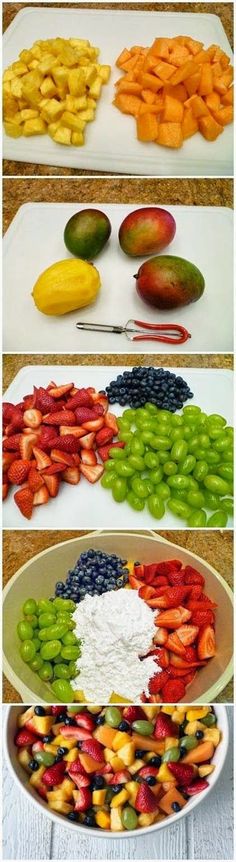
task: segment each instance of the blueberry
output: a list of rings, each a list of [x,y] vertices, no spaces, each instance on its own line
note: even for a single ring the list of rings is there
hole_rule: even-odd
[[[69,749],[66,747],[58,747],[57,752],[58,755],[63,756],[68,753]]]
[[[153,786],[156,784],[156,778],[153,776],[148,776],[145,780],[148,785]]]
[[[201,740],[204,736],[204,732],[200,730],[198,730],[195,735],[197,740]]]
[[[35,771],[39,768],[39,763],[35,760],[33,759],[29,761],[28,765],[30,769],[34,772]]]
[[[70,726],[77,726],[75,721],[72,717],[66,716],[64,720],[64,724]]]
[[[49,744],[53,739],[54,738],[52,734],[48,734],[44,736],[43,737],[42,739],[43,743]],[[60,720],[58,716],[57,721],[61,720],[61,718]],[[62,720],[64,721],[64,715]]]
[[[66,818],[73,822],[77,821],[78,817],[78,815],[76,811],[70,811],[66,816],[68,817]]]
[[[142,758],[146,753],[146,751],[144,750],[138,749],[136,750],[135,751],[135,758],[138,759],[142,759]]]
[[[116,785],[112,785],[112,789],[114,794],[117,794],[122,790],[123,786],[122,784],[114,784]]]
[[[159,755],[154,755],[149,762],[149,765],[152,766],[159,768],[161,764],[161,756]]]
[[[45,709],[41,706],[37,706],[34,708],[34,712],[36,716],[44,716],[45,714]]]
[[[55,764],[61,762],[62,758],[62,755],[57,755],[55,758]]]
[[[185,756],[186,752],[186,750],[184,746],[180,746],[180,757],[181,757]]]
[[[102,775],[98,775],[94,777],[91,783],[91,789],[93,790],[100,789],[104,788],[105,784],[105,781]]]
[[[123,585],[123,579],[121,578],[117,578],[116,583],[116,584],[118,587],[122,587]]]
[[[123,720],[124,721],[121,721],[118,727],[118,730],[126,732],[130,730],[130,725],[127,721]]]
[[[88,827],[96,827],[96,823],[93,815],[85,815],[83,823]]]
[[[173,802],[171,806],[174,812],[178,813],[181,809],[181,807],[178,802]]]
[[[95,724],[98,726],[103,725],[105,722],[105,716],[103,715],[99,715],[95,717]]]

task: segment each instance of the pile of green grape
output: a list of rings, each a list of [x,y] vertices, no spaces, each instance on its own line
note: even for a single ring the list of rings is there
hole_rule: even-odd
[[[226,527],[229,516],[233,514],[233,428],[228,426],[224,417],[217,414],[208,415],[195,405],[185,406],[179,414],[160,409],[148,401],[145,406],[137,409],[126,409],[118,420],[119,432],[118,438],[126,444],[124,448],[111,448],[101,482],[102,488],[111,489],[114,500],[118,503],[126,502],[137,511],[142,511],[146,505],[152,517],[159,520],[164,516],[166,507],[175,515],[183,519],[189,527]]]
[[[69,681],[77,676],[78,672],[76,663],[81,654],[81,643],[74,634],[73,630],[76,624],[71,617],[76,608],[76,604],[71,600],[57,597],[53,600],[42,598],[37,602],[32,598],[28,598],[22,607],[23,615],[17,626],[17,633],[21,642],[20,649],[21,657],[38,676],[42,681],[50,683],[54,695],[64,702],[73,702],[74,692]]]

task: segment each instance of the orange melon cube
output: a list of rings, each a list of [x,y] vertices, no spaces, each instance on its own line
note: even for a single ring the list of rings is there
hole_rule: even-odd
[[[214,117],[217,122],[219,124],[224,126],[233,122],[233,110],[232,106],[226,106],[216,111],[214,111]]]
[[[158,130],[157,143],[163,146],[174,148],[179,148],[182,146],[183,140],[182,128],[181,123],[175,122],[163,122],[159,124]]]
[[[224,80],[222,75],[221,77],[217,77],[214,81],[214,90],[223,96],[227,92],[228,84],[227,86]]]
[[[221,65],[224,69],[227,68],[230,62],[230,58],[227,56],[225,52],[222,52],[221,57],[221,61],[220,59]]]
[[[220,101],[220,96],[217,92],[213,91],[212,93],[206,96],[205,101],[206,104],[208,108],[211,112],[214,111],[218,110],[220,107],[221,102]]]
[[[129,71],[133,71],[137,64],[138,60],[138,56],[136,55],[132,56],[127,60],[128,61],[122,63],[122,67],[121,65],[122,70],[129,72]]]
[[[223,73],[223,68],[222,68],[220,63],[218,62],[212,64],[212,69],[213,79],[215,82],[215,79],[221,77]]]
[[[164,62],[160,60],[153,70],[155,75],[160,78],[163,82],[168,81],[168,80],[174,72],[175,70],[175,66],[169,63]]]
[[[210,57],[208,51],[203,49],[199,53],[195,55],[194,59],[198,65],[201,65],[207,62],[207,64],[210,60]]]
[[[195,97],[194,95],[190,101],[189,99],[187,104],[186,102],[184,106],[191,107],[194,117],[197,119],[203,116],[207,116],[209,113],[208,109],[204,101],[201,96],[195,95]],[[191,100],[191,105],[190,103]]]
[[[141,104],[141,99],[134,95],[130,95],[122,93],[116,96],[113,103],[120,111],[126,114],[130,114],[134,116],[138,115]]]
[[[119,86],[119,93],[125,93],[133,95],[137,95],[141,94],[142,89],[141,85],[136,82],[131,82],[127,81],[126,76],[125,76],[121,82]]]
[[[198,123],[192,112],[191,108],[185,108],[184,113],[182,124],[182,131],[184,140],[194,135],[198,130]]]
[[[186,805],[186,801],[180,792],[179,792],[174,785],[161,799],[158,803],[159,809],[168,815],[173,814],[173,803],[176,802],[179,804],[180,808],[184,807]]]
[[[137,733],[133,733],[132,739],[135,744],[135,748],[141,748],[141,743],[143,751],[150,751],[150,742],[151,744],[151,750],[156,754],[162,755],[164,752],[164,742],[158,740],[151,737],[145,737]]]
[[[209,63],[205,63],[202,67],[201,72],[201,76],[199,85],[198,90],[199,95],[202,96],[206,96],[210,94],[212,92],[213,88],[213,78],[211,64]]]
[[[85,753],[80,752],[79,757],[80,761],[86,772],[89,774],[93,772],[98,771],[104,767],[104,761],[99,762],[94,760],[91,756],[86,753]]]
[[[197,55],[201,50],[203,46],[203,43],[193,39],[189,38],[186,40],[186,44],[190,52],[193,56]]]
[[[214,118],[210,114],[207,116],[201,116],[199,119],[199,130],[205,139],[209,141],[215,141],[219,135],[223,130],[222,126],[216,122]]]
[[[96,728],[94,732],[94,736],[97,740],[97,741],[103,745],[108,748],[112,748],[112,744],[117,732],[116,729],[115,729],[111,727],[106,724],[105,724]]]
[[[159,57],[164,60],[168,61],[169,57],[169,47],[171,43],[172,40],[171,40],[164,38],[156,38],[151,48],[152,53],[157,57]]]
[[[197,92],[201,76],[200,68],[199,70],[195,72],[195,73],[185,80],[185,85],[184,83],[188,96],[190,97],[196,93]]]
[[[184,109],[183,107],[183,103],[172,97],[173,96],[166,95],[164,98],[164,105],[162,117],[162,122],[165,123],[165,122],[180,123],[182,122]]]
[[[138,117],[150,113],[156,115],[160,114],[160,113],[163,109],[163,101],[162,97],[158,97],[153,104],[142,103],[139,112]]]
[[[169,85],[167,84],[164,88],[163,93],[164,97],[165,95],[169,95],[181,102],[185,102],[185,101],[187,97],[187,92],[185,86],[185,85],[180,83],[180,84],[175,86]]]
[[[189,51],[187,47],[183,45],[175,45],[172,52],[172,50],[171,49],[170,58],[171,62],[174,66],[179,67],[183,65],[188,60],[189,56]]]
[[[156,140],[158,131],[158,123],[156,115],[152,113],[145,113],[147,114],[142,114],[138,116],[137,121],[137,137],[139,141],[144,142],[153,142]]]
[[[124,49],[118,57],[116,61],[116,65],[119,67],[122,67],[123,63],[127,62],[130,59],[131,55],[130,51],[129,51],[126,49]]]
[[[163,88],[163,81],[154,75],[147,73],[143,73],[145,74],[140,74],[138,77],[138,82],[142,84],[142,87],[146,89],[146,88],[151,90],[152,92],[157,93],[159,89]]]
[[[153,69],[157,64],[157,58],[154,56],[156,55],[148,54],[145,58],[143,64],[143,72],[147,72]]]
[[[208,740],[201,743],[196,748],[189,751],[187,753],[183,758],[182,761],[184,763],[196,764],[204,762],[210,760],[213,756],[215,748],[213,742]]]
[[[229,88],[225,95],[222,97],[221,101],[223,105],[233,105],[233,87]]]
[[[144,50],[142,46],[140,46],[134,45],[130,50],[130,54],[133,55],[137,54],[140,55],[140,54],[142,55]]]
[[[149,105],[153,104],[155,101],[155,93],[148,89],[144,89],[142,90],[141,91],[141,96],[144,102],[148,104]]]
[[[197,66],[195,62],[196,61],[190,60],[187,62],[178,69],[177,69],[169,80],[170,83],[174,86],[184,81],[192,75],[197,71]]]

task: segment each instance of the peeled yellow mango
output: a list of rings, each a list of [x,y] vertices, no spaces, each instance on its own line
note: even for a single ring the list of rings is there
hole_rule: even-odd
[[[94,302],[101,286],[100,276],[98,270],[90,263],[81,259],[66,259],[55,263],[48,268],[40,275],[33,288],[32,294],[35,304],[39,311],[47,315],[63,315],[69,312],[89,305]]]

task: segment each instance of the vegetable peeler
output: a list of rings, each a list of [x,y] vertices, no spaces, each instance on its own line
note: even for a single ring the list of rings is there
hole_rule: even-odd
[[[170,323],[160,324],[152,324],[138,320],[130,319],[124,326],[110,325],[95,323],[76,322],[77,329],[85,331],[88,330],[96,332],[98,331],[119,334],[125,333],[127,337],[130,341],[141,341],[150,340],[174,344],[181,344],[187,341],[187,339],[191,338],[191,334],[182,325]],[[164,334],[156,334],[161,332]]]

